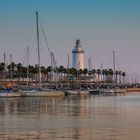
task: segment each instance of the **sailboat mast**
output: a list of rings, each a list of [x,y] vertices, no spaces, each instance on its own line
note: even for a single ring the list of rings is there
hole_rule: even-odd
[[[5,52],[3,58],[4,56],[4,84],[5,86],[6,74],[6,54]]]
[[[11,77],[11,82],[13,77],[13,73],[12,60],[12,54],[10,54],[10,69],[11,69],[10,73]]]
[[[29,82],[29,45],[27,48],[27,86]]]
[[[6,70],[6,53],[4,53],[4,73]]]
[[[38,12],[36,10],[36,22],[37,36],[37,42],[38,56],[38,61],[39,75],[39,88],[41,85],[41,74],[40,61],[40,52],[39,39],[39,33],[38,20]]]
[[[67,55],[67,62],[68,60],[67,68],[69,68],[70,61],[69,63],[70,60],[69,59],[69,52]]]
[[[115,71],[115,51],[113,51],[113,68],[114,76],[114,80],[116,83]]]

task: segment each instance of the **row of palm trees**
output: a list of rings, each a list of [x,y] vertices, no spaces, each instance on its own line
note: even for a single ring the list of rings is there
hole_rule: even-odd
[[[116,70],[115,72],[111,69],[102,69],[104,70],[99,69],[95,70],[95,69],[89,71],[87,68],[83,69],[84,70],[80,69],[78,70],[74,68],[66,68],[63,66],[61,66],[53,68],[50,66],[49,65],[46,69],[44,66],[41,66],[41,72],[43,79],[47,80],[45,81],[49,80],[49,75],[52,71],[53,72],[58,74],[60,79],[58,79],[62,81],[69,80],[73,80],[74,78],[87,79],[85,80],[92,79],[96,82],[111,82],[115,81],[116,83],[120,83],[125,81],[125,76],[126,76],[125,72],[120,71]],[[15,64],[14,62],[9,65],[6,66],[4,63],[0,63],[0,77],[1,79],[6,78],[26,78],[27,76],[27,67],[22,65],[21,63]],[[38,71],[39,73],[38,65],[33,65],[35,66],[29,65],[28,69],[29,75],[28,75],[30,79],[37,77]]]

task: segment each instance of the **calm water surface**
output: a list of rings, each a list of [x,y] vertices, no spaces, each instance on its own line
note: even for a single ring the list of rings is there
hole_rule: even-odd
[[[128,94],[115,96],[76,96],[57,98],[38,97],[22,98],[0,98],[0,139],[5,140],[41,140],[103,140],[140,140],[140,93],[132,93]]]

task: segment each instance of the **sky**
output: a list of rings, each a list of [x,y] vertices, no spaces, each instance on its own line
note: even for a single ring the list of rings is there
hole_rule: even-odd
[[[67,66],[67,55],[69,52],[70,58],[70,65],[72,62],[72,50],[75,46],[75,42],[78,37],[81,42],[82,47],[85,51],[84,58],[85,66],[88,67],[88,59],[92,54],[92,65],[93,69],[97,69],[101,67],[101,63],[103,63],[103,68],[113,68],[113,50],[115,51],[116,61],[116,69],[124,71],[128,73],[130,77],[138,78],[140,74],[140,65],[139,63],[140,57],[140,1],[139,0],[0,0],[0,61],[3,62],[3,54],[6,53],[7,59],[7,63],[9,63],[10,54],[12,54],[14,62],[18,63],[20,62],[26,64],[24,60],[26,53],[27,46],[30,46],[30,57],[29,61],[31,65],[37,63],[37,51],[36,34],[35,11],[39,11],[39,17],[49,44],[50,49],[54,52],[55,57],[57,61],[57,65]],[[42,33],[40,30],[40,43],[41,63],[46,66],[50,65],[50,58],[44,38]]]

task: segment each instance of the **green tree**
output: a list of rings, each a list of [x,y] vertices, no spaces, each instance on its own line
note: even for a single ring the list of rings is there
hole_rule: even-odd
[[[2,79],[6,77],[5,68],[6,67],[4,63],[0,63],[0,78],[2,78]]]
[[[7,68],[9,72],[9,78],[14,78],[16,75],[16,64],[13,62],[7,66]]]
[[[22,67],[23,67],[21,63],[19,63],[16,65],[17,71],[17,76],[20,80],[22,73],[21,74],[22,71]]]
[[[109,69],[108,72],[110,76],[111,80],[110,78],[110,82],[113,82],[113,77],[114,73],[112,69]]]
[[[105,75],[106,77],[106,70],[104,68],[102,71],[103,79],[104,82],[106,79]]]
[[[122,79],[121,81],[122,77],[122,71],[120,71],[118,73],[119,77],[119,81],[120,85],[121,83]]]
[[[126,73],[124,72],[122,72],[123,82],[124,85],[125,81]]]
[[[5,64],[4,63],[0,63],[0,72],[3,72],[5,69]]]
[[[101,72],[101,70],[99,69],[97,69],[96,72],[98,76],[98,81],[99,83]]]
[[[95,82],[95,78],[96,70],[95,69],[92,69],[92,74]]]
[[[63,79],[64,67],[63,66],[59,66],[58,71],[59,72],[61,77],[60,78],[61,82],[63,80],[62,77]]]
[[[118,81],[119,70],[118,72],[116,69],[115,74],[115,83],[119,82]]]

